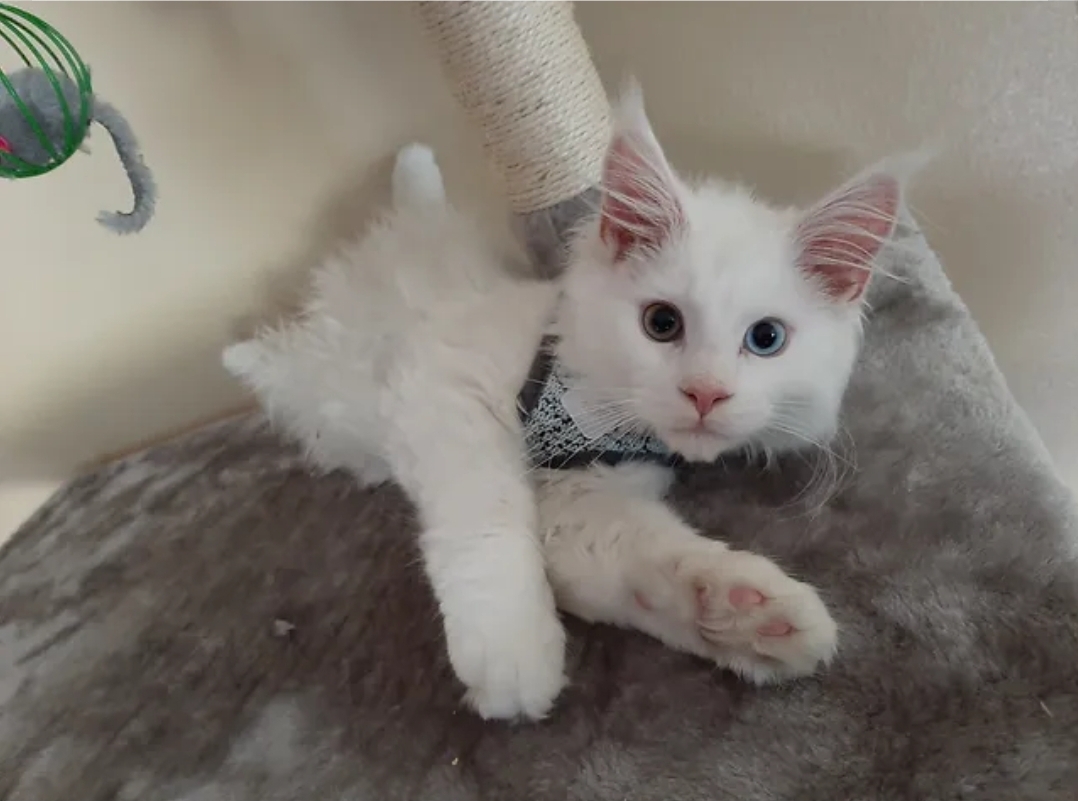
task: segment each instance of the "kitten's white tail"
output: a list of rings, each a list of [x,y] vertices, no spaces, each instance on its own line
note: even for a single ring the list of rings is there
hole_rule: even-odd
[[[443,179],[432,150],[427,146],[420,144],[411,144],[402,148],[397,155],[392,180],[393,202],[398,209],[425,205],[445,205],[446,195]]]

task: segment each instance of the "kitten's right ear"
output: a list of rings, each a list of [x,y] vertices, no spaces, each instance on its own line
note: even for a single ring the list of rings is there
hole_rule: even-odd
[[[796,231],[799,267],[816,281],[829,299],[842,303],[855,303],[861,299],[867,287],[875,260],[883,246],[891,237],[897,224],[904,187],[904,174],[891,169],[877,168],[862,174],[819,202],[802,216]]]
[[[676,181],[646,116],[641,90],[637,84],[630,82],[614,109],[613,135],[603,164],[600,238],[614,250],[614,261],[620,262],[633,252],[643,249],[655,250],[665,244],[675,230],[683,225],[683,213],[676,194]]]

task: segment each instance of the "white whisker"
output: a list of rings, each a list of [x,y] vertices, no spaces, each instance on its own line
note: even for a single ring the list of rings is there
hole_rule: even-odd
[[[796,420],[785,415],[780,404],[776,415],[769,423],[769,429],[792,436],[810,446],[809,452],[795,451],[794,455],[808,465],[812,471],[807,482],[786,506],[806,501],[808,505],[807,513],[811,516],[816,515],[841,488],[848,475],[856,470],[856,462],[834,449],[841,446],[843,429],[831,444],[808,434],[798,427]],[[810,453],[815,457],[810,462]],[[808,500],[814,496],[816,501]]]

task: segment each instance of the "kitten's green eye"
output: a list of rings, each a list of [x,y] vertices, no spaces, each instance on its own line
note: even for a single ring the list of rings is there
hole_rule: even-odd
[[[659,342],[671,342],[677,340],[683,335],[684,325],[681,313],[675,306],[664,302],[656,302],[648,305],[643,309],[641,324],[646,335],[653,340]]]

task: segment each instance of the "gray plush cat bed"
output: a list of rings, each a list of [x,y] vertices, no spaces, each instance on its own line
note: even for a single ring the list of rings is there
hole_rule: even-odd
[[[738,546],[750,546],[819,586],[844,631],[838,661],[815,679],[759,690],[635,633],[571,622],[570,686],[549,721],[524,727],[483,723],[458,705],[460,691],[445,660],[434,604],[417,564],[412,511],[395,489],[361,492],[344,476],[314,478],[257,416],[218,425],[74,481],[47,504],[0,553],[0,798],[10,801],[286,801],[702,799],[819,801],[917,799],[1073,801],[1078,793],[1078,566],[1073,502],[995,368],[985,343],[919,234],[907,229],[882,266],[907,280],[875,282],[866,348],[848,396],[845,419],[857,468],[823,507],[802,493],[811,468],[795,458],[771,472],[734,464],[686,475],[676,491],[679,506],[694,524]]]

